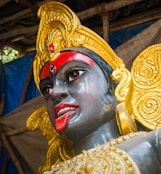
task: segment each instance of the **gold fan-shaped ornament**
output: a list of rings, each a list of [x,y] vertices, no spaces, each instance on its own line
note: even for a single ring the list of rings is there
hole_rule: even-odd
[[[132,67],[131,73],[133,85],[131,100],[131,102],[133,110],[133,115],[135,119],[148,129],[153,130],[159,127],[161,127],[161,44],[157,44],[152,46],[151,46],[146,49],[142,52],[140,54],[135,60]]]

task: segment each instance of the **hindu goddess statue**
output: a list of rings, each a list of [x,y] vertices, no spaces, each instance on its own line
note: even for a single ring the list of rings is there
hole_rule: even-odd
[[[49,146],[46,157],[46,164],[39,169],[41,173],[49,174],[53,173],[58,174],[78,174],[82,173],[101,174],[105,173],[112,174],[161,174],[161,147],[160,112],[161,95],[159,94],[161,84],[158,75],[160,71],[158,64],[161,64],[161,45],[156,45],[149,48],[139,55],[133,65],[131,72],[127,70],[121,58],[118,57],[110,47],[99,35],[82,25],[74,12],[65,5],[57,2],[50,2],[41,6],[38,12],[40,19],[36,48],[37,52],[33,65],[35,82],[41,94],[45,98],[46,105],[34,112],[29,118],[27,122],[28,129],[33,130],[38,127],[47,138]],[[147,67],[152,70],[145,73]]]

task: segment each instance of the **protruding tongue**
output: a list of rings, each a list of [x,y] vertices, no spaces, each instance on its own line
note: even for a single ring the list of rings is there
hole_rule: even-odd
[[[64,130],[62,129],[66,128],[67,124],[68,124],[69,116],[71,112],[68,112],[66,113],[62,116],[56,119],[56,130],[59,131]]]

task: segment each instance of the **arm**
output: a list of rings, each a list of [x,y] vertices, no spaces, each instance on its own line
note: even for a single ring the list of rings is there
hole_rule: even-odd
[[[126,141],[118,145],[117,146],[117,147],[122,149],[128,153],[136,163],[138,166],[141,172],[147,174],[155,173],[156,174],[160,174],[161,172],[161,142],[161,129],[157,129],[157,130],[146,133],[143,135],[137,136]]]

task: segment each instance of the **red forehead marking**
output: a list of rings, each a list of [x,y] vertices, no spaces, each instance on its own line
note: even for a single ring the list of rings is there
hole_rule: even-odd
[[[53,65],[54,65],[54,73],[55,73],[59,70],[61,66],[70,61],[77,60],[82,61],[87,63],[91,66],[93,67],[94,65],[94,61],[90,58],[87,56],[77,52],[61,52],[53,61],[46,63],[42,69],[40,76],[40,80],[44,78],[52,76],[51,72],[50,71],[50,66]]]

